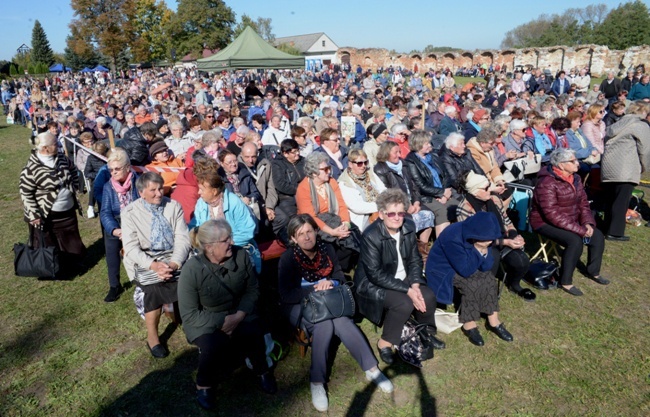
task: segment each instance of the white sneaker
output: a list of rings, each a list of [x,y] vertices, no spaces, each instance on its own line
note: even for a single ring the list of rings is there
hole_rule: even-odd
[[[322,412],[326,412],[328,409],[328,400],[326,391],[324,387],[324,384],[320,384],[310,383],[311,392],[312,398],[312,402],[314,406],[318,411]]]
[[[89,206],[87,210],[87,218],[91,219],[92,218],[96,217],[96,215],[92,206]]]
[[[372,382],[376,384],[383,392],[387,393],[391,393],[394,391],[394,387],[391,381],[377,368],[375,371],[370,371],[372,370],[365,371],[365,373],[367,380]]]

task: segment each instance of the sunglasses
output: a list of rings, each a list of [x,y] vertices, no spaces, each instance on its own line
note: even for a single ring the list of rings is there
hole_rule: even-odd
[[[319,170],[327,173],[331,172],[331,167],[322,167],[324,168],[319,168]]]
[[[396,217],[403,218],[405,217],[407,213],[402,211],[403,212],[384,212],[384,216],[385,214],[388,218],[392,218],[391,219]]]
[[[123,170],[124,170],[125,166],[120,167],[114,168],[109,168],[109,172],[119,172]]]
[[[369,165],[369,161],[367,160],[363,160],[365,161],[349,161],[354,164],[358,167],[367,166]]]

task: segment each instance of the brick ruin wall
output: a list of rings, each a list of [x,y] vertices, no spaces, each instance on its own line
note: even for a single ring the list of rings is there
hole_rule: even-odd
[[[607,46],[593,45],[580,45],[574,47],[560,46],[537,48],[493,50],[458,51],[442,53],[428,53],[392,54],[387,49],[371,48],[363,49],[348,47],[340,47],[337,53],[337,62],[349,62],[354,68],[360,64],[362,68],[395,67],[400,67],[423,72],[429,68],[438,69],[449,68],[453,70],[464,66],[469,67],[475,64],[498,64],[510,71],[517,65],[536,68],[547,69],[554,73],[562,69],[568,70],[577,67],[590,67],[592,76],[604,76],[610,69],[621,75],[630,67],[635,67],[641,64],[650,64],[650,46],[646,45],[634,47],[624,50],[610,50]]]

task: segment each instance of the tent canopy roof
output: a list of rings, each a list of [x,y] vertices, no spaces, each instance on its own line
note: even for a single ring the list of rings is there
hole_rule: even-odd
[[[279,69],[304,68],[305,62],[304,57],[296,56],[285,53],[275,48],[265,41],[250,27],[246,27],[242,33],[228,46],[216,54],[207,58],[197,60],[197,69],[205,71],[217,71],[237,69]]]

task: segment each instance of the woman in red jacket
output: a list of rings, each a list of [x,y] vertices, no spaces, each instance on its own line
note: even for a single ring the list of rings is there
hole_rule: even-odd
[[[560,282],[563,289],[574,296],[580,296],[584,294],[573,285],[572,276],[583,251],[583,245],[588,245],[588,254],[587,273],[589,278],[602,285],[606,285],[610,282],[599,274],[604,250],[604,236],[597,228],[580,178],[577,174],[579,163],[573,150],[559,147],[550,154],[550,165],[539,171],[537,184],[534,191],[533,206],[530,218],[531,227],[538,233],[555,241],[565,248],[562,257]]]

